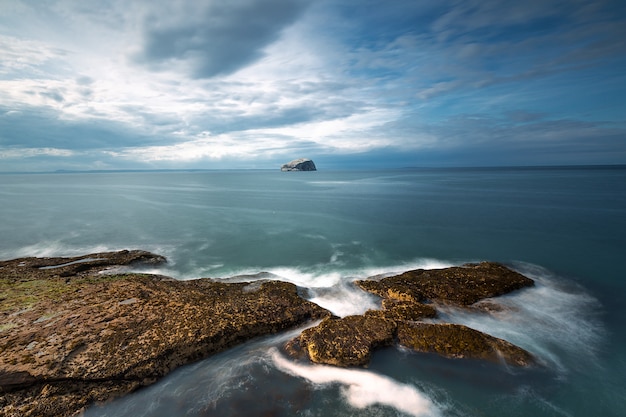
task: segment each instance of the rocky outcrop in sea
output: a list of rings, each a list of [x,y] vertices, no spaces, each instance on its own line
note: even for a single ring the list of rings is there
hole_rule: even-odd
[[[432,322],[441,306],[450,304],[473,309],[482,300],[533,285],[533,281],[499,264],[483,263],[436,270],[419,270],[381,279],[374,277],[356,282],[357,286],[381,297],[381,309],[342,318],[332,317],[328,311],[300,297],[295,284],[263,279],[266,275],[250,276],[253,282],[230,282],[205,278],[187,281],[179,281],[165,276],[124,272],[124,266],[167,262],[162,256],[142,251],[121,251],[93,254],[71,258],[22,258],[0,263],[0,416],[71,416],[90,404],[120,396],[152,383],[182,365],[194,362],[258,336],[276,333],[313,321],[321,321],[318,325],[307,329],[285,346],[287,353],[316,362],[340,366],[365,366],[376,348],[397,345],[420,352],[430,352],[453,358],[472,358],[525,366],[536,363],[531,354],[508,342],[461,325]]]
[[[89,404],[116,397],[150,384],[182,365],[201,359],[258,336],[275,333],[330,315],[326,310],[298,296],[295,284],[277,281],[264,281],[252,283],[223,283],[208,279],[181,281],[161,276],[132,273],[118,273],[119,266],[165,262],[164,257],[140,251],[108,252],[73,258],[24,258],[0,263],[0,411],[0,416],[69,416]]]
[[[529,352],[506,341],[461,325],[445,323],[425,323],[423,319],[436,318],[438,306],[448,304],[466,307],[484,299],[502,295],[518,289],[534,285],[532,280],[497,263],[484,262],[477,264],[468,264],[458,267],[427,270],[420,269],[378,280],[374,278],[356,281],[356,285],[383,298],[381,310],[371,310],[362,315],[326,319],[317,326],[303,331],[301,335],[287,343],[285,349],[291,355],[297,357],[305,356],[315,363],[343,366],[364,366],[368,364],[372,353],[376,348],[396,344],[415,351],[435,353],[452,358],[472,358],[506,362],[511,365],[526,366],[533,364],[535,360]]]
[[[316,167],[314,163],[311,159],[305,158],[301,158],[289,162],[281,166],[281,171],[317,171]]]

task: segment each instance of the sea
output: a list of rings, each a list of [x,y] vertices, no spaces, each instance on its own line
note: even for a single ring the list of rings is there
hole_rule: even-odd
[[[341,317],[380,307],[380,300],[352,286],[354,280],[420,268],[431,269],[482,261],[499,261],[535,280],[536,286],[494,299],[506,308],[489,313],[448,307],[434,321],[464,324],[519,345],[536,355],[540,365],[521,369],[502,364],[463,359],[449,359],[396,347],[378,349],[367,368],[338,368],[293,360],[282,353],[281,346],[303,328],[256,339],[175,371],[153,385],[119,399],[87,408],[85,417],[260,416],[626,416],[626,166],[592,167],[436,168],[349,171],[284,172],[269,170],[118,172],[77,172],[0,175],[0,260],[31,256],[70,256],[125,249],[141,249],[167,256],[167,264],[139,271],[166,275],[182,280],[206,277],[221,279],[260,272],[297,284],[306,297]]]

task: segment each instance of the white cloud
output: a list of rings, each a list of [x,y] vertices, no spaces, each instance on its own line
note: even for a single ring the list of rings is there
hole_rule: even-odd
[[[113,157],[140,161],[151,163],[162,161],[175,162],[190,162],[206,160],[237,159],[254,159],[258,154],[259,149],[280,149],[281,141],[260,138],[244,140],[240,137],[235,138],[230,135],[221,135],[213,136],[204,132],[199,138],[170,145],[127,148],[115,151],[105,151],[105,153]]]
[[[226,5],[180,1],[163,3],[110,0],[95,4],[58,0],[35,5],[22,1],[3,2],[0,7],[0,53],[6,58],[0,61],[0,147],[14,157],[18,149],[77,149],[104,152],[113,166],[115,157],[126,164],[165,161],[184,165],[187,161],[283,157],[291,153],[349,154],[386,150],[405,152],[426,149],[460,149],[476,138],[499,145],[511,122],[500,117],[510,111],[544,114],[565,120],[575,120],[565,108],[577,102],[579,116],[599,119],[599,110],[592,100],[581,100],[593,87],[597,103],[621,90],[615,76],[617,58],[626,47],[620,36],[620,17],[612,17],[609,2],[586,9],[587,21],[574,6],[564,7],[557,1],[537,4],[538,10],[523,10],[509,3],[471,1],[454,7],[449,3],[423,5],[394,1],[373,8],[374,2],[311,2],[292,0],[265,0],[261,3],[240,0]],[[478,113],[491,120],[489,136],[466,116]],[[542,19],[554,17],[556,23],[539,30],[519,29],[520,25],[544,24]],[[618,114],[623,101],[611,99],[611,114]],[[213,48],[213,37],[223,34],[219,50]],[[165,34],[170,46],[151,43]],[[248,30],[245,23],[256,16],[260,20]],[[560,83],[532,83],[550,77]],[[575,72],[598,67],[604,72]],[[502,24],[489,24],[502,15]]]
[[[0,148],[0,159],[7,159],[30,158],[43,156],[64,157],[71,157],[76,155],[75,151],[65,149],[49,148],[36,148],[4,149]]]

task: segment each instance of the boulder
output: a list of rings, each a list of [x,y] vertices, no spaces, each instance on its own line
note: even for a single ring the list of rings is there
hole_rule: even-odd
[[[305,158],[301,158],[292,161],[285,164],[281,166],[281,171],[317,171],[316,167],[313,161],[309,159]]]
[[[326,310],[299,297],[295,284],[277,281],[227,283],[206,279],[179,281],[167,277],[119,271],[120,265],[164,262],[166,258],[141,251],[124,251],[94,254],[73,258],[27,258],[0,262],[0,397],[1,416],[69,416],[91,403],[104,401],[150,384],[180,366],[209,356],[257,336],[274,333],[329,316]]]
[[[465,326],[456,324],[409,323],[403,322],[398,325],[397,334],[399,344],[415,351],[436,353],[449,358],[469,358],[486,360],[494,362],[502,361],[510,365],[521,366],[528,366],[535,362],[533,356],[527,351],[506,341]]]
[[[383,297],[400,301],[422,302],[426,300],[467,306],[483,299],[502,295],[525,287],[534,286],[534,281],[500,264],[492,262],[482,262],[477,264],[467,264],[457,267],[427,270],[421,269],[408,271],[396,276],[388,277],[378,280],[372,279],[356,281],[356,285],[367,291]]]
[[[394,321],[372,316],[355,315],[337,319],[329,319],[325,320],[315,327],[307,329],[298,337],[287,343],[286,348],[287,352],[293,356],[307,356],[312,362],[340,366],[363,366],[369,363],[371,352],[375,347],[392,345],[396,326]]]
[[[484,262],[479,264],[468,264],[463,266],[432,270],[417,270],[386,278],[356,281],[357,285],[366,290],[383,297],[381,310],[371,310],[360,316],[351,316],[340,319],[325,320],[316,327],[305,330],[300,336],[287,343],[286,351],[293,356],[307,356],[312,362],[341,366],[363,366],[367,364],[374,349],[396,343],[407,348],[420,352],[430,352],[453,358],[472,358],[503,362],[518,366],[526,366],[536,363],[531,353],[510,343],[465,326],[445,323],[423,323],[422,320],[437,317],[437,303],[451,303],[466,307],[486,298],[500,295],[534,284],[532,280],[497,263]]]

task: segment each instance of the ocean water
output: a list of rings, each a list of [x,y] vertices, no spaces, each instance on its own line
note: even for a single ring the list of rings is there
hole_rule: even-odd
[[[562,168],[409,169],[405,170],[312,172],[238,171],[0,174],[0,259],[28,256],[67,256],[119,249],[144,249],[167,256],[168,264],[150,271],[184,280],[202,277],[222,278],[265,271],[305,288],[309,298],[342,317],[378,307],[378,299],[349,285],[355,279],[418,268],[436,268],[483,260],[500,261],[536,280],[537,286],[497,299],[508,308],[492,315],[450,308],[438,319],[465,324],[518,344],[538,356],[542,366],[518,370],[501,364],[449,359],[389,347],[378,351],[366,369],[342,369],[293,361],[282,354],[279,347],[302,329],[261,338],[178,370],[156,384],[121,399],[87,409],[86,417],[123,416],[530,416],[626,416],[626,271],[626,169],[622,167]]]

